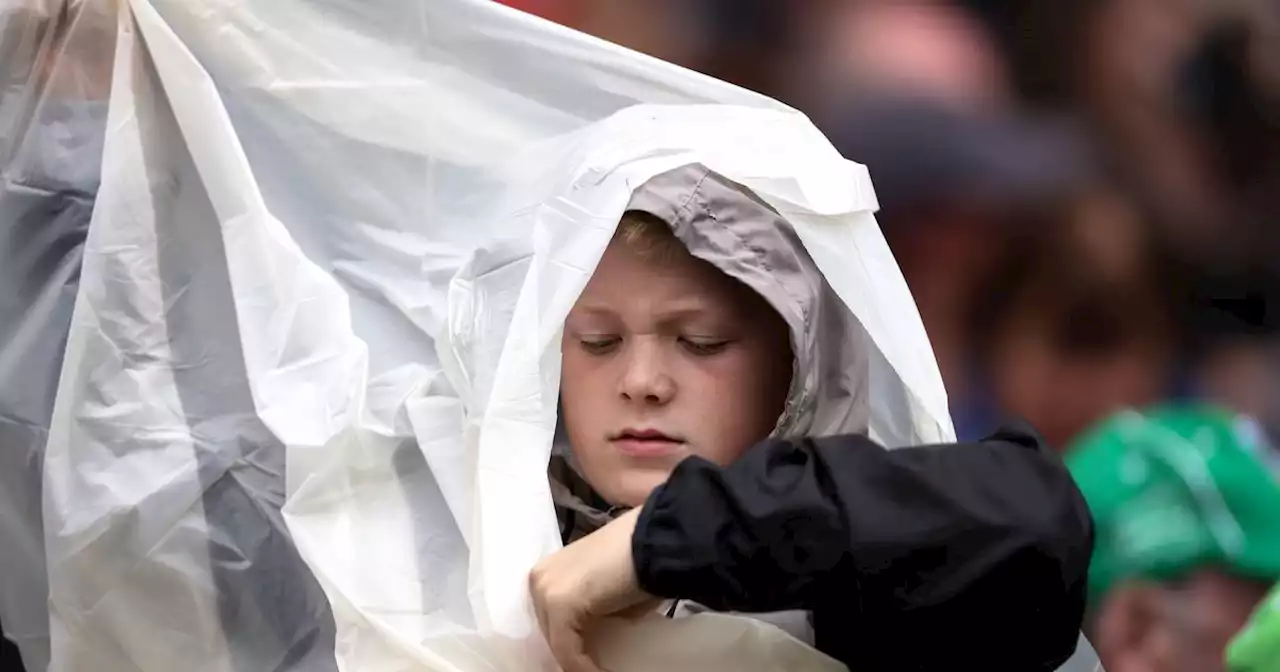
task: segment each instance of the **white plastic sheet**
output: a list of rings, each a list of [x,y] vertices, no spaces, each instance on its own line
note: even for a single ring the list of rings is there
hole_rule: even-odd
[[[663,171],[697,161],[752,189],[791,221],[812,257],[871,337],[871,434],[890,445],[950,439],[952,432],[938,371],[909,294],[873,220],[874,197],[864,169],[841,158],[803,116],[775,102],[480,0],[122,0],[92,4],[107,20],[114,45],[100,173],[44,456],[43,530],[48,571],[52,671],[528,670],[546,662],[524,591],[527,571],[559,543],[545,471],[555,420],[559,330],[636,185]],[[602,655],[618,669],[832,669],[832,661],[751,620],[712,616],[618,630]]]
[[[41,513],[42,458],[79,275],[82,248],[97,188],[109,82],[109,65],[116,32],[113,12],[49,2],[0,2],[0,619],[6,635],[18,644],[28,671],[44,670],[49,658],[46,568]],[[107,63],[105,82],[98,63]]]

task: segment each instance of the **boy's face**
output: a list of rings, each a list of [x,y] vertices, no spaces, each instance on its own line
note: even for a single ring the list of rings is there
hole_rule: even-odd
[[[564,338],[561,398],[565,426],[583,477],[601,496],[614,505],[640,505],[684,456],[698,455],[720,464],[728,464],[772,431],[785,405],[793,367],[788,327],[762,297],[710,265],[687,254],[659,261],[641,254],[625,241],[616,238],[608,247],[594,275],[567,318]]]

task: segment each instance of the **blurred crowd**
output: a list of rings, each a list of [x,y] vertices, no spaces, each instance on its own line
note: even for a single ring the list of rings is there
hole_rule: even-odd
[[[947,2],[876,0],[508,0],[521,9],[778,98],[810,115],[846,156],[868,166],[881,204],[879,220],[914,294],[943,372],[960,438],[976,438],[1009,414],[1024,417],[1060,448],[1116,409],[1184,399],[1209,400],[1256,417],[1274,435],[1280,428],[1280,237],[1272,223],[1280,212],[1280,5],[1264,0],[958,0]]]

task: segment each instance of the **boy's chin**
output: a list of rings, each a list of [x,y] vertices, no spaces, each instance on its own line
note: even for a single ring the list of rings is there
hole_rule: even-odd
[[[612,505],[626,507],[634,507],[642,505],[653,491],[665,481],[669,472],[656,472],[649,470],[638,470],[624,475],[610,488],[608,493],[601,493]]]

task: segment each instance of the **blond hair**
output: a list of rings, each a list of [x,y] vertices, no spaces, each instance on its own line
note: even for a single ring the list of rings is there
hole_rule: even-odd
[[[642,211],[628,211],[622,216],[613,240],[622,242],[643,257],[658,263],[668,263],[690,254],[684,244],[677,238],[669,225],[658,217]]]

